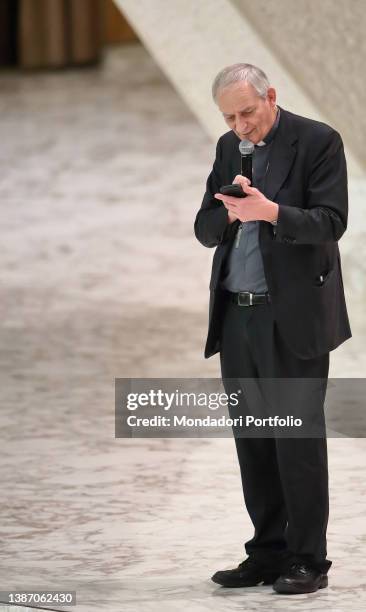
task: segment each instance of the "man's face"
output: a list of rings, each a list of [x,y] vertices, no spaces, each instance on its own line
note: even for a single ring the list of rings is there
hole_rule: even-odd
[[[218,92],[217,97],[217,103],[229,128],[233,130],[240,139],[247,139],[256,144],[264,138],[271,128],[274,122],[276,114],[276,92],[274,88],[269,88],[265,99],[259,96],[253,86],[249,83],[242,81],[228,86]]]

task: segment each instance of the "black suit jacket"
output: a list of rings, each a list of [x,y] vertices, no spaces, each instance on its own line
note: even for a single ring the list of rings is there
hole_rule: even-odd
[[[344,294],[338,241],[346,229],[348,212],[347,173],[343,145],[340,135],[328,125],[296,115],[281,108],[280,123],[270,151],[269,165],[263,189],[265,196],[280,205],[277,226],[261,220],[259,230],[259,244],[263,259],[264,271],[279,332],[290,349],[300,358],[312,358],[329,352],[351,336]],[[201,207],[197,214],[194,227],[197,239],[206,247],[215,247],[210,285],[209,326],[205,352],[206,359],[220,350],[220,332],[222,305],[222,293],[219,283],[224,261],[233,243],[239,221],[229,224],[227,220],[227,211],[222,202],[213,197],[222,185],[231,183],[240,170],[239,138],[230,130],[218,139],[214,165],[207,181],[206,190]]]

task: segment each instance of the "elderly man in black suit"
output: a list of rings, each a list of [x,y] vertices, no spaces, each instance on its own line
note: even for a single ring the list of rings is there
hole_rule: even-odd
[[[346,161],[340,134],[328,125],[292,113],[276,105],[276,92],[261,69],[249,64],[235,64],[220,71],[213,84],[213,96],[230,130],[218,139],[213,168],[208,178],[204,198],[195,220],[195,236],[206,247],[215,247],[210,286],[209,327],[205,351],[206,358],[220,351],[221,374],[227,390],[236,381],[248,378],[311,379],[327,380],[329,368],[329,353],[351,336],[344,295],[338,241],[346,230],[348,209]],[[331,561],[327,559],[326,533],[329,509],[327,451],[326,439],[325,435],[297,437],[235,437],[245,503],[255,529],[254,536],[244,544],[248,557],[234,569],[216,572],[211,580],[224,586],[243,587],[270,583],[278,593],[304,593],[327,587]],[[241,140],[249,140],[254,145],[252,181],[241,175],[241,158],[238,147]],[[239,182],[246,197],[234,197],[220,194],[220,186]],[[317,400],[311,393],[304,403],[312,411],[311,402],[317,403],[316,410],[320,420],[324,419],[324,387]]]

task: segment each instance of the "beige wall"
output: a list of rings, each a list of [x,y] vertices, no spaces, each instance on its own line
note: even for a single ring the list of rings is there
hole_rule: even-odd
[[[312,99],[330,123],[338,129],[351,145],[354,154],[366,165],[365,147],[366,115],[364,106],[366,58],[366,0],[231,0],[233,4],[252,25],[297,82]]]
[[[214,139],[228,129],[211,98],[211,86],[214,76],[223,66],[240,61],[246,61],[261,66],[277,86],[280,105],[296,113],[333,124],[342,132],[346,148],[349,173],[355,176],[364,176],[365,167],[359,162],[360,154],[355,156],[354,135],[352,129],[344,129],[348,122],[341,112],[333,111],[333,116],[327,111],[331,105],[321,107],[311,88],[305,89],[295,70],[287,67],[277,51],[273,49],[268,36],[264,37],[262,29],[264,21],[254,9],[258,2],[254,0],[250,19],[243,10],[244,2],[240,3],[240,8],[230,0],[138,0],[115,0],[116,5],[121,9],[142,42],[160,66],[168,78],[199,120],[201,124]],[[266,0],[274,10],[280,0]],[[307,35],[307,41],[317,35],[310,31]],[[362,153],[360,136],[358,136],[358,152]],[[263,9],[269,11],[266,2],[259,2]],[[308,0],[307,4],[315,6],[315,0]],[[262,24],[260,31],[256,21]],[[273,24],[268,15],[267,22]],[[297,3],[293,0],[292,7]]]

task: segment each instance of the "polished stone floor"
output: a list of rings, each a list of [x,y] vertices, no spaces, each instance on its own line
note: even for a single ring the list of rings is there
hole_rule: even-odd
[[[366,528],[365,443],[363,439],[329,439],[331,511],[328,535],[328,555],[333,561],[329,588],[316,594],[287,597],[277,595],[268,587],[224,591],[208,579],[216,569],[236,565],[243,557],[243,542],[252,532],[244,507],[232,439],[187,439],[123,440],[114,438],[114,377],[219,377],[218,359],[203,360],[211,253],[194,240],[192,226],[215,149],[211,141],[141,46],[133,46],[107,54],[103,68],[44,74],[0,73],[1,199],[2,254],[1,279],[1,480],[4,492],[0,515],[0,589],[76,589],[79,611],[148,612],[259,610],[362,610],[366,608],[365,563]],[[354,337],[332,354],[331,375],[339,377],[363,377],[366,363],[364,306],[366,261],[363,216],[365,181],[350,181],[350,228],[340,243]]]

